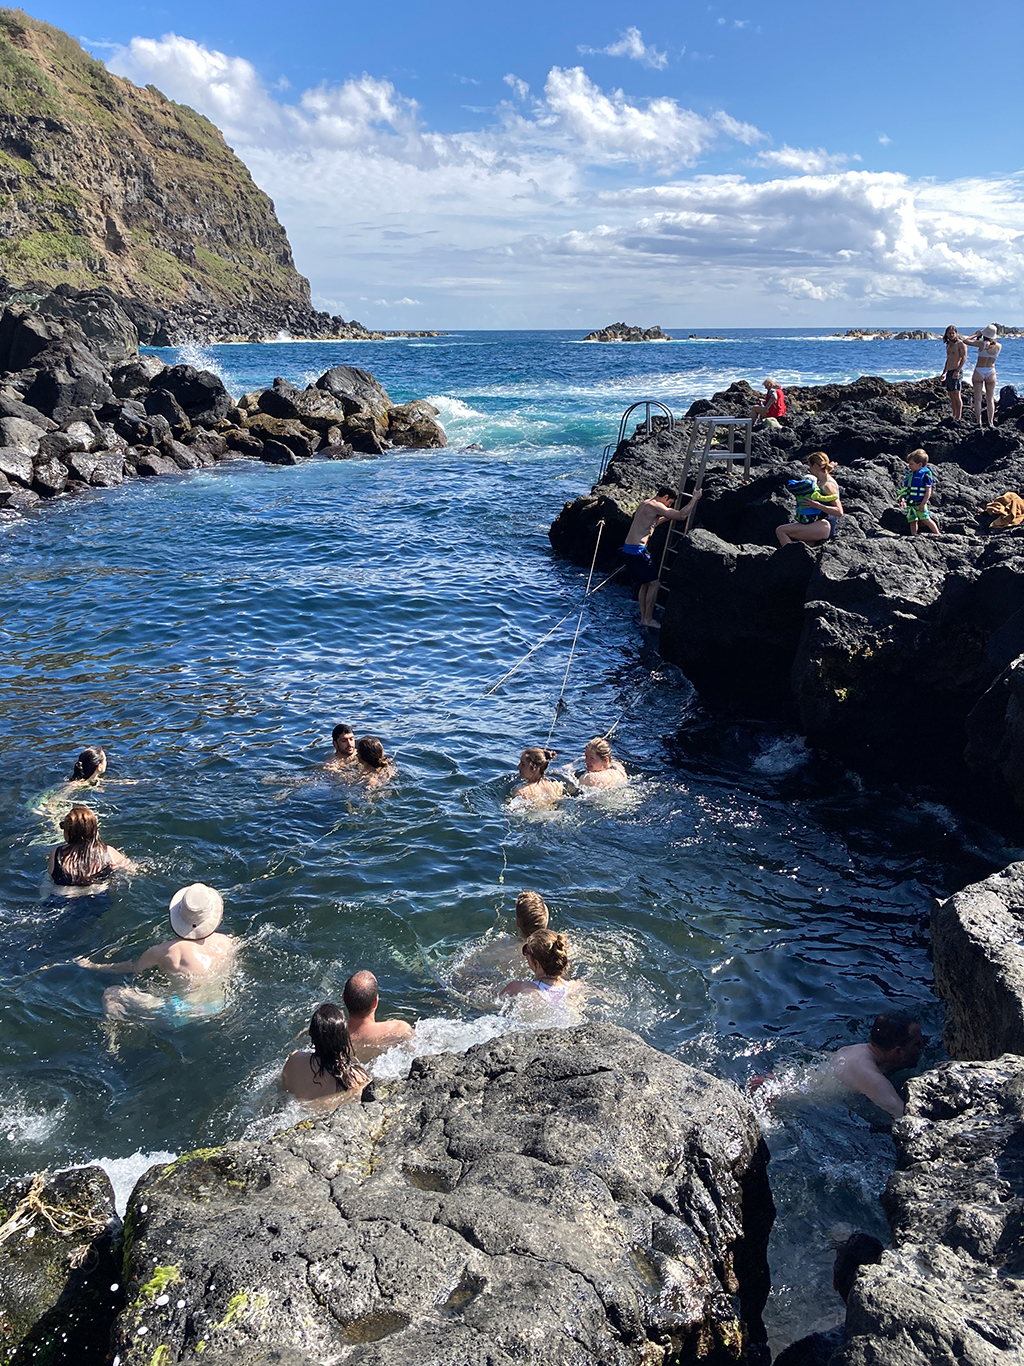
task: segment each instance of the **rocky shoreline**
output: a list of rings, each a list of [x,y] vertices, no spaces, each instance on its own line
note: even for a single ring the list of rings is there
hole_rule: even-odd
[[[378,455],[393,447],[443,447],[448,443],[433,406],[422,400],[397,405],[369,372],[353,367],[334,367],[302,392],[280,377],[270,388],[244,395],[237,404],[216,375],[187,365],[168,366],[152,355],[138,355],[138,330],[126,312],[104,292],[68,292],[42,298],[34,307],[12,302],[0,316],[0,509],[21,514],[56,497],[119,484],[128,479],[178,473],[244,457],[289,466],[310,458],[337,459]]]

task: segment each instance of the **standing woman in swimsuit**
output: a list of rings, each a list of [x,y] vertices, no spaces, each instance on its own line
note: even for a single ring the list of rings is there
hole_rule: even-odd
[[[565,786],[561,781],[550,780],[545,777],[546,770],[550,762],[557,757],[557,751],[537,746],[523,749],[518,767],[519,776],[523,781],[523,785],[517,789],[514,795],[540,805],[547,805],[559,800],[565,796]]]
[[[963,339],[967,345],[976,347],[978,352],[972,377],[977,425],[983,428],[982,411],[983,401],[987,410],[989,429],[995,427],[996,359],[1001,350],[1001,344],[997,340],[997,327],[990,325],[983,330]]]
[[[295,1050],[285,1062],[281,1076],[281,1085],[298,1100],[322,1102],[324,1108],[331,1108],[344,1099],[356,1099],[369,1081],[369,1076],[355,1060],[344,1009],[336,1004],[327,1002],[321,1005],[314,1012],[309,1027],[312,1050]]]
[[[107,881],[112,871],[119,868],[132,870],[135,866],[123,853],[101,841],[98,834],[98,820],[94,812],[87,806],[75,804],[60,822],[65,842],[50,851],[47,871],[55,885],[61,887],[76,888],[99,887]]]

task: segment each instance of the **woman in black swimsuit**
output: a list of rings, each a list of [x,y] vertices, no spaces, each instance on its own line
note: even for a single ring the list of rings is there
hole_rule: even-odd
[[[89,807],[76,803],[60,822],[65,842],[51,851],[48,863],[48,873],[57,886],[83,888],[105,883],[114,869],[133,867],[131,861],[118,850],[103,843],[99,838],[97,817]]]
[[[282,1071],[281,1082],[286,1090],[301,1101],[324,1101],[332,1104],[345,1097],[355,1099],[369,1080],[369,1076],[354,1059],[345,1013],[339,1005],[327,1002],[318,1007],[312,1017],[309,1028],[312,1051],[297,1050],[289,1056]]]

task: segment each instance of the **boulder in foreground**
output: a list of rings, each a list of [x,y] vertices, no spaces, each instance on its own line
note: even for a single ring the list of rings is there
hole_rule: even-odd
[[[620,1027],[589,1025],[574,1029],[505,1036],[461,1054],[419,1059],[408,1081],[260,1144],[242,1143],[191,1155],[151,1172],[135,1190],[126,1221],[126,1306],[112,1341],[123,1366],[215,1361],[247,1366],[263,1361],[458,1366],[645,1366],[664,1361],[718,1364],[766,1360],[760,1316],[768,1291],[766,1250],[772,1215],[763,1144],[751,1107],[735,1088],[660,1054]]]

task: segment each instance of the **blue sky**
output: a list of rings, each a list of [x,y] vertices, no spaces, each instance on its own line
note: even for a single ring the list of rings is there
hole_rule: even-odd
[[[103,4],[80,1],[31,9],[80,39],[112,69],[200,109],[215,121],[275,202],[318,303],[377,326],[595,326],[613,319],[691,326],[1024,320],[1024,152],[1020,149],[1022,6],[997,0],[973,11],[959,4],[776,4],[769,15],[744,4],[468,3],[315,6]]]

